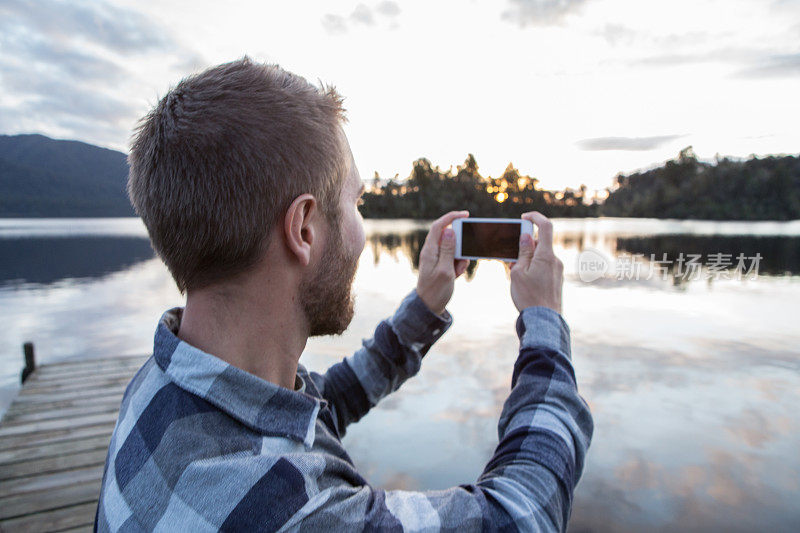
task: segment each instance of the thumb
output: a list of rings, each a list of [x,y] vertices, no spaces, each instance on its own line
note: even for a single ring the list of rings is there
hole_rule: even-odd
[[[522,233],[520,237],[519,250],[518,258],[516,263],[522,270],[527,270],[534,254],[534,249],[532,235],[528,233]]]
[[[443,263],[452,266],[454,261],[455,247],[455,234],[453,229],[447,227],[443,232],[438,261],[439,264]]]

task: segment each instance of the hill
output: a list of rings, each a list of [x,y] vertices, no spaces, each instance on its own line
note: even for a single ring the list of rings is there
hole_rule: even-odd
[[[0,135],[0,217],[105,217],[136,216],[126,194],[126,185],[128,170],[125,153],[102,148],[78,141],[52,139],[38,134],[24,135]]]
[[[720,220],[800,220],[800,156],[768,156],[760,158],[753,156],[744,162],[719,157],[715,164],[703,163],[697,159],[691,147],[687,147],[674,159],[657,168],[628,175],[618,175],[608,197],[600,209],[600,215],[623,217],[685,218]]]

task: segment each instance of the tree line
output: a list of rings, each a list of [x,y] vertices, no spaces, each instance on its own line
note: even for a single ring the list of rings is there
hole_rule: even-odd
[[[474,156],[470,153],[463,164],[454,171],[443,171],[424,157],[415,161],[410,175],[407,180],[401,181],[394,179],[383,185],[379,185],[379,174],[375,174],[372,188],[363,195],[364,203],[360,209],[364,218],[436,218],[446,211],[467,209],[473,217],[518,217],[526,211],[537,210],[551,217],[573,216],[578,217],[594,216],[598,206],[585,201],[586,187],[556,191],[542,190],[536,177],[524,176],[510,164],[499,178],[481,176]]]
[[[601,212],[609,216],[675,218],[682,219],[689,218],[719,220],[789,220],[800,219],[800,156],[770,156],[759,158],[752,156],[746,162],[717,157],[713,164],[698,161],[691,147],[686,147],[675,160],[667,161],[662,167],[628,175],[618,175],[608,197],[602,207]]]
[[[588,217],[599,216],[744,220],[781,220],[800,219],[800,157],[792,156],[758,158],[754,156],[744,162],[718,157],[713,164],[699,161],[691,147],[687,147],[674,159],[657,168],[615,177],[605,200],[588,196],[586,186],[553,191],[542,188],[537,178],[525,175],[509,164],[501,176],[495,178],[481,176],[474,156],[470,153],[462,166],[444,171],[423,157],[413,163],[412,172],[406,180],[392,179],[382,185],[379,174],[375,173],[372,186],[365,194],[361,212],[365,218],[410,218],[433,219],[448,211],[467,209],[472,217],[502,217],[517,218],[526,211],[537,210],[549,217]]]

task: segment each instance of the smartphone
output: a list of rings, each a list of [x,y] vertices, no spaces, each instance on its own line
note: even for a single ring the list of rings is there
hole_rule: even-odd
[[[513,262],[517,260],[519,255],[519,239],[523,232],[533,235],[533,224],[529,220],[502,218],[460,218],[453,221],[452,226],[455,233],[456,243],[455,258],[462,259],[496,259],[504,261]]]

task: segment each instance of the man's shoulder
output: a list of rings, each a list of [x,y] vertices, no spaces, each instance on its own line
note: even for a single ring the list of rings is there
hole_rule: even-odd
[[[181,501],[202,499],[202,491],[210,489],[214,478],[229,479],[228,483],[245,483],[244,479],[226,475],[238,466],[236,462],[226,464],[226,457],[255,458],[261,451],[262,445],[260,437],[205,399],[178,386],[149,358],[128,385],[124,394],[117,423],[112,434],[101,496],[104,507],[104,519],[110,522],[134,517],[137,522],[155,524],[153,512],[163,512],[177,492]],[[245,470],[240,463],[239,476]]]
[[[263,513],[255,512],[266,504],[281,511],[270,518],[270,529],[276,529],[288,521],[312,498],[319,502],[320,492],[335,485],[365,482],[355,471],[335,438],[327,432],[322,421],[313,418],[317,430],[314,447],[310,448],[294,434],[269,433],[259,430],[249,417],[235,417],[212,402],[221,401],[217,396],[192,392],[182,387],[150,359],[142,367],[127,387],[120,416],[112,438],[100,503],[99,522],[103,524],[124,524],[128,519],[148,529],[157,524],[197,525],[199,529],[228,527],[248,529],[250,519],[265,519]],[[106,529],[119,529],[111,525]]]
[[[206,439],[237,441],[237,435],[246,435],[248,444],[257,439],[248,428],[234,419],[206,399],[177,385],[162,370],[151,356],[136,373],[127,386],[121,404],[117,425],[114,432],[118,444],[117,453],[124,453],[126,449],[144,445],[154,454],[159,446],[165,446],[187,438],[197,439],[199,445]],[[192,454],[192,450],[180,450]]]
[[[270,522],[268,529],[277,529],[293,517],[315,493],[307,483],[307,479],[322,477],[336,458],[323,453],[309,450],[301,443],[286,437],[259,434],[200,397],[182,389],[170,381],[149,392],[146,378],[137,391],[131,393],[130,422],[121,421],[115,430],[116,449],[109,457],[109,475],[103,488],[101,522],[107,524],[131,521],[148,530],[157,524],[178,527],[249,529],[254,520]],[[275,510],[272,514],[258,512],[266,505]]]

